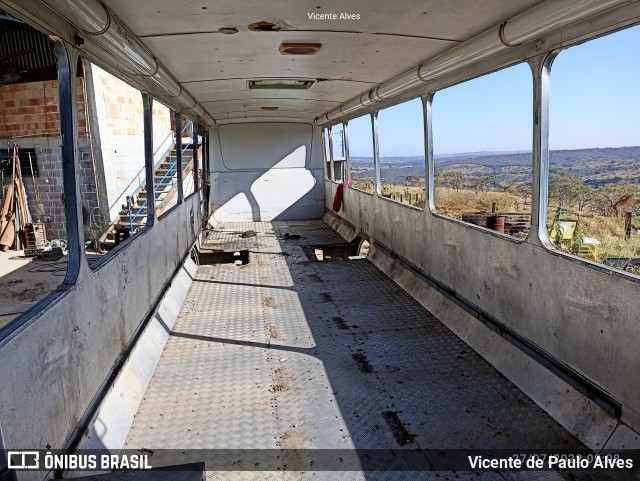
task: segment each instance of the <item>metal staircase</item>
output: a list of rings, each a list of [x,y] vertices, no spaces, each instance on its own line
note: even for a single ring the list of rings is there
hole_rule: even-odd
[[[126,204],[99,240],[101,249],[109,250],[117,245],[120,239],[132,236],[146,225],[149,200],[151,196],[147,190],[145,177],[131,194],[126,197]],[[153,173],[153,200],[157,216],[162,214],[176,197],[177,193],[177,180],[178,176],[177,167],[177,146],[174,138],[171,145],[160,159],[154,166]],[[193,139],[197,139],[197,135],[190,138],[185,138],[181,147],[182,159],[182,175],[183,181],[188,178],[193,170]],[[182,130],[183,133],[193,127],[190,120]],[[122,198],[130,184],[120,197]],[[202,154],[199,147],[198,156]],[[137,175],[143,172],[144,168]]]

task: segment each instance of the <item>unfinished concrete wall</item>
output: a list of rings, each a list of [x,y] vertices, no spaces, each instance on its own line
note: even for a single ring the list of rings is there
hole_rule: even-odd
[[[199,197],[195,195],[161,219],[152,227],[141,232],[96,271],[85,269],[75,285],[69,288],[58,298],[43,307],[42,311],[0,343],[0,385],[12,388],[0,390],[0,419],[7,447],[63,448],[119,356],[151,306],[194,242],[199,225],[198,212]],[[41,473],[20,472],[21,481],[42,479]]]
[[[640,378],[633,373],[640,372],[640,357],[637,353],[637,340],[640,336],[640,298],[638,294],[638,282],[543,248],[492,234],[488,231],[353,189],[346,188],[342,208],[337,215],[413,264],[430,276],[588,378],[623,403],[622,420],[636,431],[640,430]],[[331,209],[337,183],[326,182],[326,207]]]
[[[211,145],[211,192],[214,215],[217,221],[260,221],[321,218],[324,208],[322,149],[322,143],[319,131],[309,124],[283,123],[248,123],[222,125],[210,131]]]
[[[154,164],[158,162],[163,157],[167,150],[173,143],[175,131],[175,121],[172,126],[171,120],[174,116],[169,108],[159,102],[154,100],[152,109],[153,113],[153,138]]]

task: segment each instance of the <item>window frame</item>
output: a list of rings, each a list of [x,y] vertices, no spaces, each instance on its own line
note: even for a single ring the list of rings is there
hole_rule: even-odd
[[[154,168],[153,155],[153,107],[154,97],[150,94],[133,85],[127,80],[108,69],[106,72],[135,89],[140,93],[143,107],[143,140],[144,158],[145,188],[147,192],[153,192],[153,172]],[[93,272],[99,271],[102,267],[106,265],[120,253],[134,243],[137,239],[142,237],[155,226],[155,224],[164,216],[156,217],[154,209],[147,208],[146,224],[144,228],[139,232],[129,237],[90,264],[87,262],[89,269]],[[84,57],[79,52],[79,57],[84,59],[102,69],[103,67],[95,63],[91,59]],[[83,249],[83,256],[86,260],[86,254]],[[81,225],[84,229],[84,225],[80,217]]]
[[[60,128],[62,171],[62,189],[64,197],[64,206],[68,253],[67,270],[61,284],[31,307],[17,316],[0,329],[0,343],[14,334],[75,287],[86,260],[82,247],[83,243],[81,204],[78,195],[78,186],[77,137],[77,107],[75,79],[77,75],[77,68],[80,52],[60,39],[52,39],[56,62],[58,89],[58,107],[60,118]]]
[[[347,168],[347,175],[348,179],[347,184],[349,188],[368,195],[376,195],[377,189],[376,190],[375,172],[375,168],[374,137],[373,122],[371,113],[367,113],[344,122]],[[348,126],[349,122],[358,119],[367,117],[368,115],[371,126],[371,137],[372,157],[374,173],[374,189],[372,193],[355,187],[354,188],[351,173],[351,162],[349,142],[349,133]]]
[[[386,201],[390,201],[415,210],[422,211],[427,210],[427,205],[429,201],[428,191],[429,187],[429,162],[427,156],[428,152],[427,145],[427,118],[426,113],[425,94],[418,96],[409,98],[400,102],[375,111],[372,115],[375,114],[375,126],[374,133],[378,154],[378,160],[374,162],[376,187],[376,195],[380,198]],[[421,99],[422,115],[422,125],[425,171],[425,180],[424,184],[425,196],[425,207],[423,208],[404,203],[394,199],[382,196],[382,185],[381,170],[379,152],[379,134],[378,117],[379,113],[390,108],[407,103],[417,99]]]
[[[539,129],[534,129],[534,149],[539,148],[539,162],[537,166],[534,161],[534,178],[532,184],[532,204],[538,208],[532,213],[537,223],[536,233],[533,232],[533,217],[532,220],[532,229],[526,241],[532,244],[542,246],[549,254],[564,258],[604,273],[617,276],[640,284],[640,275],[618,269],[611,266],[560,250],[555,246],[550,238],[546,220],[549,203],[550,157],[549,139],[550,135],[550,93],[553,80],[552,67],[554,62],[561,52],[619,32],[633,28],[640,28],[640,24],[636,23],[618,29],[593,36],[582,42],[577,42],[546,52],[538,63],[530,62],[534,79],[534,105],[538,112]],[[536,185],[536,167],[539,179]],[[539,139],[535,139],[536,134],[539,135]]]
[[[530,214],[531,218],[530,230],[526,237],[522,239],[506,234],[498,232],[488,228],[448,216],[439,212],[435,205],[435,165],[433,149],[433,101],[436,93],[450,87],[463,84],[467,82],[505,70],[518,65],[528,65],[531,76],[533,93],[533,100],[530,113],[533,128],[531,158],[532,190],[535,190],[535,175],[537,159],[535,154],[536,132],[536,112],[538,108],[536,101],[536,86],[533,63],[537,57],[523,61],[519,59],[506,64],[499,68],[487,71],[441,87],[430,91],[423,95],[425,106],[425,135],[427,135],[427,142],[425,142],[429,175],[428,180],[427,195],[428,199],[425,208],[428,204],[430,214],[437,218],[446,220],[493,236],[513,243],[520,244],[530,243],[531,234],[534,230],[534,212],[536,205],[532,195]]]

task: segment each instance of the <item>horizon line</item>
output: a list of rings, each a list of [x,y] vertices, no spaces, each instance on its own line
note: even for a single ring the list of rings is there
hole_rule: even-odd
[[[434,154],[434,158],[445,156],[449,157],[474,155],[483,154],[503,155],[525,153],[531,153],[533,150],[489,150],[485,151],[472,151],[452,153],[448,153]],[[549,152],[569,151],[590,150],[617,149],[640,148],[640,145],[628,145],[630,146],[608,147],[594,147],[572,148],[549,149]],[[420,157],[424,158],[424,154],[407,154],[405,155],[379,156],[381,159],[390,158]],[[373,158],[370,156],[352,155],[351,158]]]

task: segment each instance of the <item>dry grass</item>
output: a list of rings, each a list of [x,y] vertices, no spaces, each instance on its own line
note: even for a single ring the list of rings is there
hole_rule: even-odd
[[[455,190],[451,188],[436,188],[435,196],[436,206],[441,213],[460,219],[462,214],[466,212],[490,212],[494,201],[498,212],[523,213],[529,213],[531,208],[530,200],[514,194],[491,191],[484,194],[465,189]],[[596,215],[589,213],[580,213],[582,236],[594,238],[601,242],[598,251],[597,261],[601,262],[607,257],[640,257],[640,236],[634,230],[630,239],[624,239],[624,217],[608,217]],[[555,206],[550,206],[547,224],[550,230],[555,211]],[[632,224],[640,227],[640,218],[634,218]]]
[[[441,213],[455,218],[460,219],[463,213],[476,212],[491,212],[493,204],[495,203],[497,212],[522,213],[526,213],[530,212],[530,204],[528,200],[520,196],[508,193],[491,191],[484,193],[466,189],[462,189],[456,190],[452,188],[442,187],[435,188],[435,201],[436,209]]]
[[[383,195],[392,199],[421,208],[424,208],[426,204],[426,192],[424,186],[409,186],[393,184],[387,184],[383,183],[382,190]]]
[[[463,213],[478,212],[490,212],[495,202],[497,212],[522,213],[530,213],[531,209],[530,199],[515,194],[491,191],[483,193],[467,189],[456,190],[448,187],[435,187],[435,202],[438,212],[460,220]],[[600,263],[607,257],[640,257],[640,236],[634,231],[629,241],[624,238],[624,218],[618,217],[607,217],[585,213],[579,213],[582,235],[600,240],[597,259]],[[395,195],[397,201],[402,193],[403,202],[407,203],[409,194],[413,196],[420,195],[424,199],[425,188],[400,185],[383,184],[383,195]],[[373,192],[373,184],[365,182],[354,182],[354,186],[366,191]],[[556,206],[550,205],[548,213],[548,224],[549,230],[554,217]],[[632,222],[636,226],[640,226],[640,217],[635,217]],[[417,203],[414,200],[413,205],[424,207],[424,201]]]
[[[598,247],[598,252],[597,261],[602,262],[605,258],[612,257],[640,257],[640,235],[633,231],[630,239],[624,239],[624,218],[620,217],[607,217],[589,214],[581,214],[579,220],[581,226],[582,234],[586,237],[596,238],[601,243]],[[548,225],[550,225],[555,211],[549,211]],[[634,218],[631,224],[640,225],[640,218]]]
[[[631,239],[624,239],[624,230],[625,221],[623,217],[610,217],[594,214],[590,212],[577,212],[579,216],[580,228],[583,236],[597,239],[601,243],[598,247],[597,261],[602,262],[605,258],[612,257],[640,257],[640,236],[636,230],[632,230]],[[547,226],[550,230],[553,221],[557,206],[552,203],[549,207],[547,217]],[[632,224],[640,227],[640,217],[633,217]]]
[[[352,183],[352,187],[365,192],[371,193],[375,193],[375,187],[373,182],[372,181],[362,180],[353,180]]]

